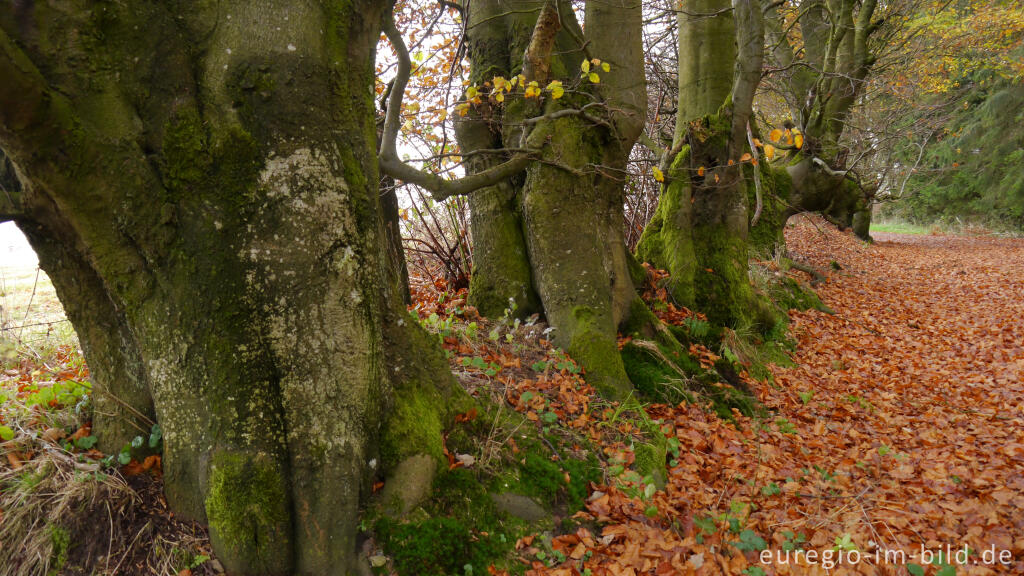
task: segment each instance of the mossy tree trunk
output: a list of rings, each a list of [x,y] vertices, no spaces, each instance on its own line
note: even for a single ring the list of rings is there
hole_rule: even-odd
[[[749,219],[748,191],[755,183],[745,175],[741,158],[748,148],[748,134],[754,94],[759,81],[763,52],[763,22],[757,3],[732,3],[728,0],[701,0],[684,3],[678,17],[680,50],[679,85],[680,99],[675,148],[681,150],[673,161],[655,215],[638,244],[638,257],[670,271],[669,290],[676,302],[702,311],[717,324],[734,327],[746,324],[768,329],[774,325],[775,317],[766,301],[753,290],[748,277]],[[720,47],[714,51],[705,50],[710,46]]]
[[[625,396],[631,388],[616,347],[617,328],[630,317],[630,305],[637,297],[629,272],[629,256],[623,241],[623,191],[627,156],[641,129],[646,105],[639,4],[622,1],[587,3],[585,33],[567,1],[520,0],[512,4],[489,1],[466,3],[467,36],[473,83],[481,85],[497,76],[509,78],[522,74],[543,88],[552,80],[562,81],[567,93],[561,98],[528,99],[510,94],[503,103],[484,101],[457,123],[457,135],[463,152],[472,154],[468,172],[475,175],[509,160],[527,141],[540,142],[530,163],[495,185],[471,193],[470,200],[475,259],[470,298],[484,314],[498,315],[513,301],[521,314],[541,308],[555,330],[554,339],[586,368],[590,381],[615,398]],[[581,62],[594,58],[607,62],[609,71],[594,63],[599,83],[580,78]]]
[[[876,16],[877,1],[839,0],[830,3],[825,0],[806,0],[801,3],[798,19],[800,36],[785,32],[788,28],[780,12],[772,13],[766,20],[766,29],[774,65],[785,71],[781,76],[781,92],[786,96],[794,123],[804,134],[804,147],[792,153],[789,170],[793,185],[789,201],[789,215],[804,211],[820,212],[842,227],[854,227],[858,236],[868,240],[872,192],[854,181],[848,166],[850,152],[843,139],[847,119],[863,88],[876,59],[870,40],[883,23]],[[795,55],[802,52],[800,61]]]
[[[6,3],[0,12],[0,145],[19,185],[0,202],[0,214],[26,231],[78,331],[98,389],[96,428],[109,452],[134,433],[129,427],[154,414],[164,430],[165,490],[179,516],[209,522],[215,551],[231,574],[347,574],[353,565],[358,509],[374,475],[386,474],[417,454],[442,459],[441,430],[457,403],[445,360],[433,342],[406,318],[397,274],[378,188],[372,91],[375,48],[389,3],[371,0],[291,3],[233,1],[184,7],[176,3]]]

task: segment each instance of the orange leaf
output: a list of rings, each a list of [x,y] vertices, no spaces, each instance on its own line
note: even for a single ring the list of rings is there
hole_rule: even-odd
[[[21,468],[23,465],[22,460],[17,453],[13,452],[7,452],[6,456],[10,465],[12,469],[16,470]]]

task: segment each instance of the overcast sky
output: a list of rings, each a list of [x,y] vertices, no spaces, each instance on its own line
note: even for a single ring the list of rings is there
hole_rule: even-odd
[[[36,255],[28,243],[25,237],[13,222],[0,223],[0,267],[35,267],[38,261]]]

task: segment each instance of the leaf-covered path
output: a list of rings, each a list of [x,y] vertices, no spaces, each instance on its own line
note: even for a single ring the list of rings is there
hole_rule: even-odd
[[[1024,241],[993,238],[884,236],[871,246],[823,225],[803,221],[786,231],[791,255],[831,272],[818,294],[835,313],[792,312],[791,332],[798,341],[794,367],[774,369],[774,384],[758,384],[758,395],[773,415],[763,420],[738,419],[737,427],[691,406],[653,408],[652,416],[674,421],[682,449],[679,465],[671,469],[668,488],[651,499],[660,512],[653,518],[643,515],[647,504],[626,498],[614,488],[593,497],[588,510],[606,524],[600,534],[581,536],[594,555],[585,565],[594,574],[1024,574]],[[574,569],[565,564],[547,572],[569,574]]]

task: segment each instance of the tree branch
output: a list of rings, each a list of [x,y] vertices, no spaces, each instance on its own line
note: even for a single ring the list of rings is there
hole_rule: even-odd
[[[551,54],[557,34],[562,26],[556,0],[547,0],[540,13],[524,56],[523,73],[527,82],[535,81],[542,85],[547,82],[550,70]]]
[[[384,25],[384,32],[398,56],[398,68],[389,96],[378,160],[379,167],[385,173],[397,179],[420,186],[430,191],[435,200],[440,201],[452,196],[465,194],[494,185],[524,170],[537,156],[537,152],[547,139],[547,130],[524,131],[521,148],[528,150],[513,155],[508,161],[478,173],[465,176],[456,180],[450,180],[416,169],[400,160],[397,154],[397,137],[399,132],[401,107],[404,94],[411,72],[411,59],[403,38],[395,25],[393,16],[389,15]],[[547,0],[536,24],[526,56],[524,72],[529,82],[535,80],[541,83],[546,80],[556,34],[561,26],[557,7],[553,0]],[[527,124],[536,124],[542,121],[569,115],[580,115],[592,122],[607,125],[607,123],[585,113],[586,106],[582,109],[562,110],[527,120]]]
[[[404,94],[411,72],[411,60],[405,42],[395,24],[393,16],[389,12],[384,25],[384,32],[396,53],[398,57],[398,69],[395,77],[391,84],[387,107],[382,139],[379,155],[381,159],[397,159],[396,145],[400,122],[401,107]]]
[[[397,159],[379,157],[380,167],[387,174],[397,179],[420,186],[430,191],[434,199],[440,201],[456,195],[467,194],[479,189],[494,185],[524,170],[534,159],[533,155],[519,154],[514,156],[509,160],[485,171],[467,176],[454,180],[447,180],[441,177],[414,168]]]
[[[746,129],[747,139],[754,161],[752,166],[754,175],[756,203],[755,211],[748,226],[752,227],[756,225],[761,215],[763,207],[762,192],[762,184],[761,180],[759,154],[756,147],[749,120],[746,125]]]

